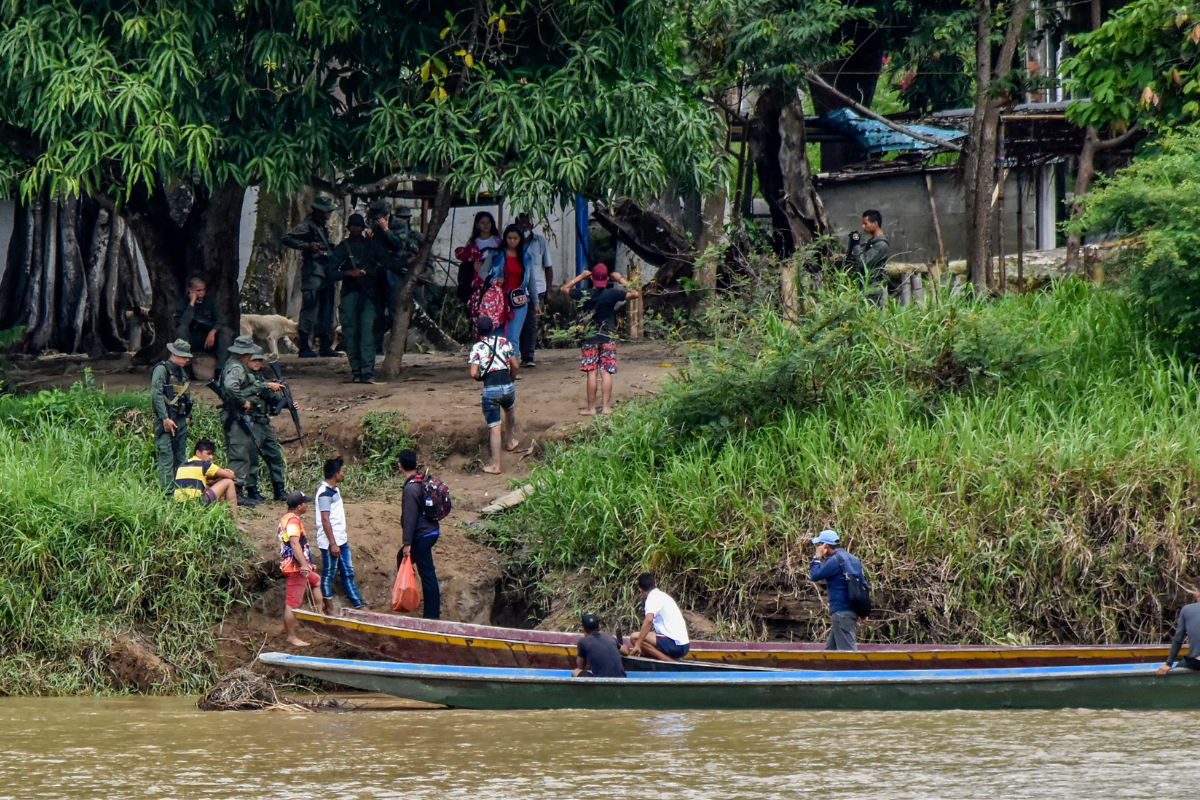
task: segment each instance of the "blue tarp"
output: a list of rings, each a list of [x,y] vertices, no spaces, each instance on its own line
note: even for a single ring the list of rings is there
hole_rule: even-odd
[[[877,121],[863,118],[851,109],[843,108],[820,117],[821,122],[851,137],[872,156],[893,151],[926,150],[936,149],[935,145],[915,139],[907,135],[894,130]],[[949,141],[965,137],[966,133],[958,130],[922,125],[906,125],[905,127],[929,136]]]

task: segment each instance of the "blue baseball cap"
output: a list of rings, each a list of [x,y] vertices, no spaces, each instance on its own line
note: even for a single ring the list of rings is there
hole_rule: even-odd
[[[840,546],[840,537],[836,532],[830,529],[826,529],[820,533],[817,537],[811,540],[813,544],[826,544],[836,546]]]

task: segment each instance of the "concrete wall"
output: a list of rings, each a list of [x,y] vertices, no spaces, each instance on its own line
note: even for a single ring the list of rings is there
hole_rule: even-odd
[[[924,175],[917,174],[843,181],[821,185],[819,192],[831,224],[843,241],[850,230],[861,230],[861,213],[868,209],[879,210],[883,217],[883,229],[889,240],[892,261],[926,263],[938,258],[938,244]],[[966,258],[965,198],[961,184],[952,171],[931,174],[943,240],[948,260]],[[1005,250],[1014,255],[1017,248],[1017,179],[1011,172],[1005,186]],[[1024,183],[1024,245],[1026,251],[1035,250],[1037,243],[1037,182],[1027,179]]]
[[[501,230],[514,221],[517,211],[506,204],[503,208],[496,206],[466,206],[452,209],[435,242],[433,253],[434,260],[427,274],[434,282],[447,285],[457,281],[457,264],[453,253],[456,248],[465,245],[470,236],[475,214],[482,210],[491,212]],[[555,285],[560,285],[575,275],[576,247],[576,237],[573,205],[563,209],[558,207],[545,219],[535,219],[535,230],[546,237],[549,245]]]

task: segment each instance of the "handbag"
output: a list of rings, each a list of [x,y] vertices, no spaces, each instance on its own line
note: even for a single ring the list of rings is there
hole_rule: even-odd
[[[420,605],[421,599],[420,589],[411,555],[405,555],[402,559],[392,591],[391,604],[394,611],[412,612]]]
[[[509,306],[514,309],[523,307],[527,305],[529,298],[527,290],[523,288],[508,291],[508,296]]]

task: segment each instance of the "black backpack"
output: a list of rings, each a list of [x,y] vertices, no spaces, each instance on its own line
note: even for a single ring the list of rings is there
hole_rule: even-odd
[[[838,550],[833,553],[838,560],[847,584],[848,601],[852,611],[860,618],[867,618],[871,614],[873,607],[870,588],[864,576],[850,574],[847,570],[845,561]]]
[[[445,518],[452,511],[452,502],[449,489],[443,482],[427,473],[420,473],[409,480],[416,480],[421,483],[423,492],[421,510],[424,516],[431,521],[438,522]]]

